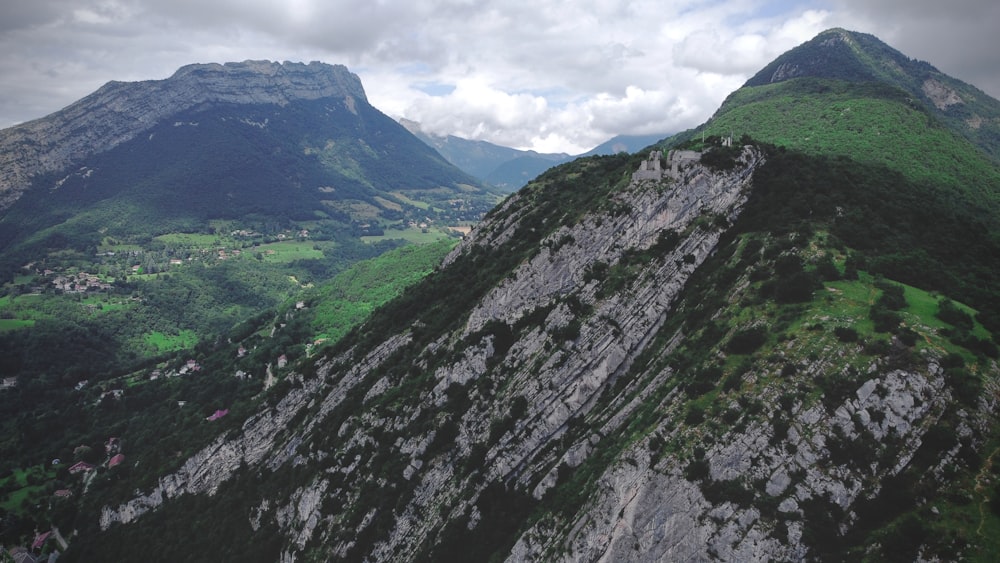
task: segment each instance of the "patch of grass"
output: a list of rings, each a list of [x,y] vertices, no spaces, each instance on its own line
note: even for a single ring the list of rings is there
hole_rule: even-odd
[[[36,320],[30,319],[0,319],[0,332],[20,329],[34,326]]]
[[[154,348],[159,352],[175,351],[192,348],[197,344],[198,338],[196,333],[191,330],[182,330],[175,334],[166,334],[159,331],[155,331],[148,333],[144,336],[144,342],[148,345]]]
[[[323,251],[315,248],[316,244],[310,241],[284,241],[260,245],[252,250],[254,254],[260,253],[264,261],[274,263],[289,263],[298,260],[320,259],[323,258]]]
[[[437,228],[422,229],[414,227],[403,230],[393,229],[386,229],[385,234],[377,236],[365,236],[361,237],[362,241],[366,243],[374,243],[387,240],[396,240],[400,239],[417,244],[426,244],[435,242],[452,236],[448,231]]]
[[[425,202],[416,200],[406,196],[403,192],[399,191],[394,191],[390,194],[400,201],[408,205],[418,208],[422,210],[426,210],[430,209],[431,205]]]
[[[218,235],[198,233],[169,233],[155,237],[155,239],[166,244],[195,247],[209,247],[221,244],[222,240]]]
[[[12,512],[18,511],[23,501],[31,495],[44,490],[46,482],[55,478],[55,471],[40,465],[22,469],[15,469],[12,475],[0,481],[0,486],[5,488],[9,486],[12,479],[18,488],[13,488],[6,498],[0,501],[0,509]]]

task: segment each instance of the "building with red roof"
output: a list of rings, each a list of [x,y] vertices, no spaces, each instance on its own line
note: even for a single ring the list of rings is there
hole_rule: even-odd
[[[80,461],[69,468],[69,473],[73,474],[90,471],[96,467],[84,461]]]
[[[52,534],[51,529],[50,531],[37,535],[30,549],[35,550],[43,546]]]

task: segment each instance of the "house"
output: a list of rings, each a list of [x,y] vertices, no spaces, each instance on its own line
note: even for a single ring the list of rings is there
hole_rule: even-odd
[[[108,461],[108,465],[109,469],[117,466],[124,462],[125,458],[124,454],[119,453],[114,456]]]
[[[32,542],[31,550],[36,550],[43,546],[52,534],[51,529],[50,531],[37,535],[33,543]]]
[[[17,386],[17,377],[8,377],[0,381],[0,389],[5,389],[12,388]]]
[[[37,559],[24,547],[14,547],[8,552],[14,563],[36,563]]]
[[[105,444],[105,448],[106,454],[110,455],[116,453],[120,452],[120,439],[117,437],[110,437]]]
[[[283,368],[287,365],[288,361],[287,356],[283,354],[278,358],[277,363],[277,367],[279,368]]]
[[[74,388],[77,392],[81,390],[88,384],[88,380],[81,380],[76,384]]]
[[[119,400],[123,397],[124,391],[123,389],[113,389],[108,391],[102,392],[100,397],[98,401],[99,402],[107,397],[110,397],[114,399]]]
[[[77,474],[83,472],[87,472],[91,471],[96,467],[84,461],[80,461],[69,468],[70,474]]]
[[[224,417],[228,414],[229,410],[227,409],[222,409],[216,411],[210,416],[205,419],[209,421],[214,421],[220,419]]]
[[[67,489],[55,490],[54,494],[56,497],[65,498],[69,498],[73,496],[72,490]]]

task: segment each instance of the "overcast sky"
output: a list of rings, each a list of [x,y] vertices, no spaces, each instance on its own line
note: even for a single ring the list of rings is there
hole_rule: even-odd
[[[360,76],[372,104],[387,114],[421,122],[426,130],[546,152],[581,153],[617,134],[670,133],[698,125],[711,115],[726,95],[778,55],[833,26],[872,33],[909,56],[924,60],[1000,99],[1000,2],[989,0],[641,0],[497,0],[2,0],[0,7],[0,129],[57,111],[111,80],[128,81],[166,78],[184,64],[257,59],[343,63]]]

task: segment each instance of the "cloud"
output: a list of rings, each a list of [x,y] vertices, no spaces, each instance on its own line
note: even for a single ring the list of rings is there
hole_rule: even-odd
[[[710,4],[694,0],[586,0],[570,3],[553,0],[409,0],[171,0],[16,0],[0,5],[0,127],[44,115],[81,98],[107,81],[165,78],[187,63],[263,59],[344,63],[360,75],[373,104],[390,115],[423,122],[424,129],[539,150],[581,152],[616,134],[672,132],[694,126],[711,115],[725,96],[780,53],[835,25],[877,34],[907,54],[923,59],[996,95],[1000,92],[997,52],[989,43],[1000,19],[992,2],[957,2],[958,7],[928,1],[812,0],[721,0]]]

